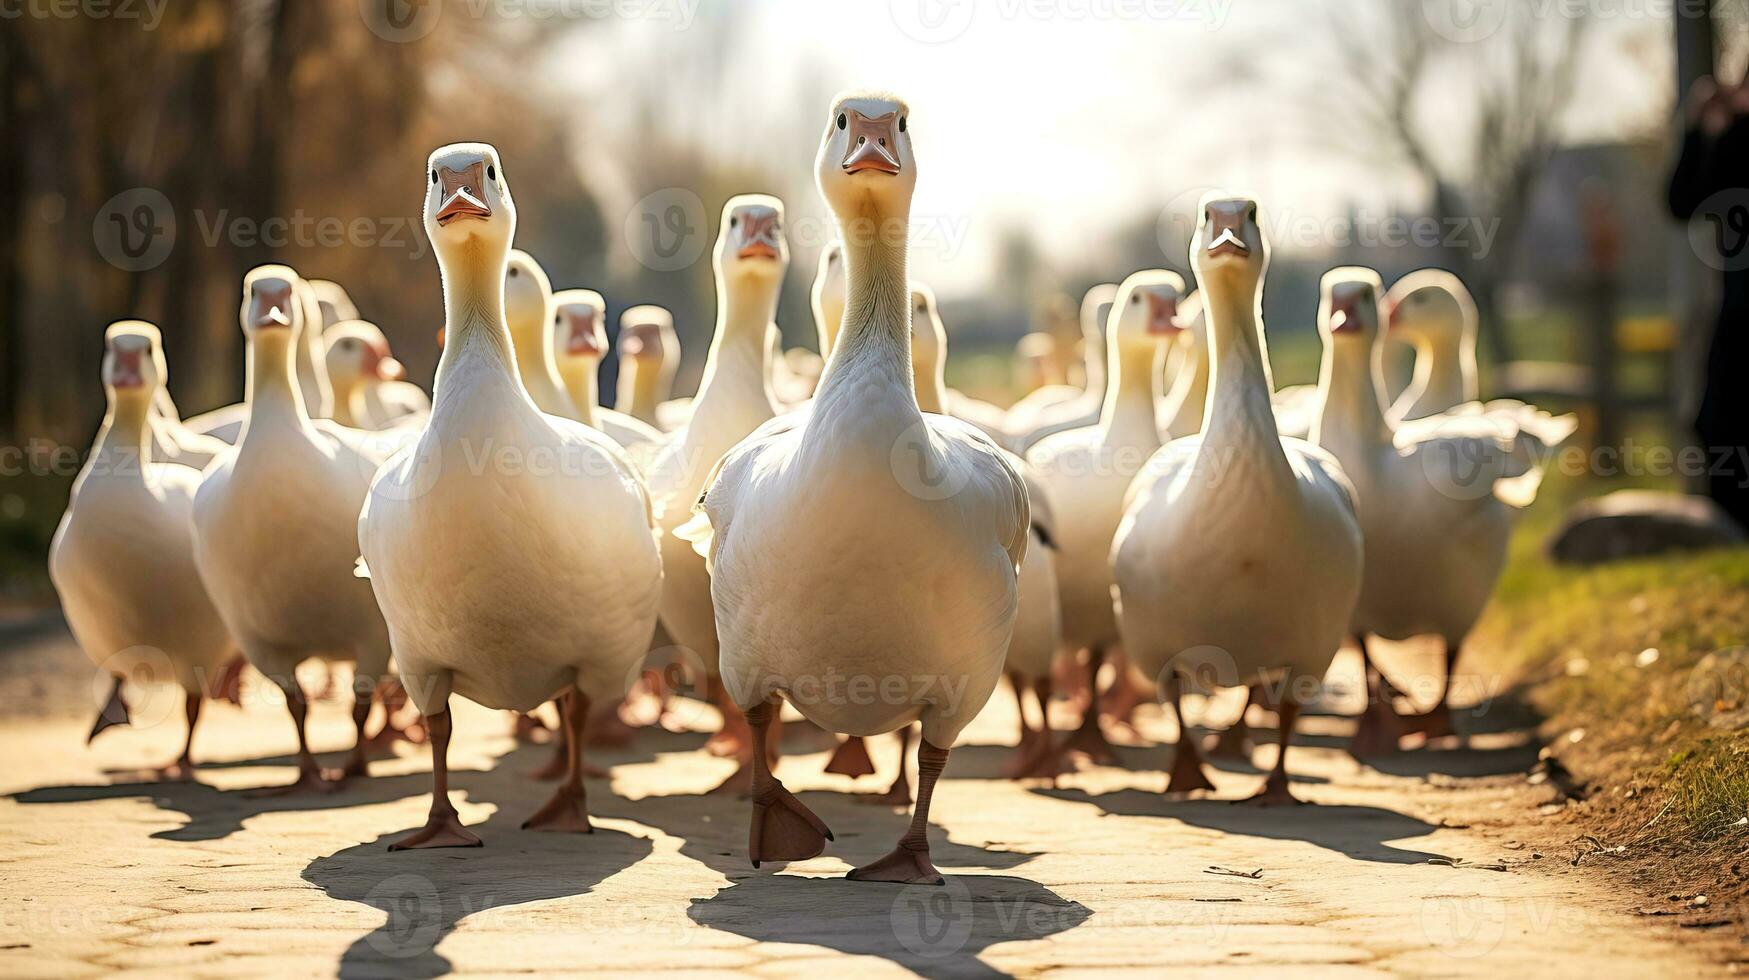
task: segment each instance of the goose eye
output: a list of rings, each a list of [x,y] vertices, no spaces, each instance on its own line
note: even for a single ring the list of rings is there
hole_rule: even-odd
[[[1132,306],[1140,305],[1140,300],[1141,298],[1139,294],[1133,294],[1130,302]]]
[[[907,117],[901,116],[899,121],[898,128],[901,133],[907,132]]]
[[[844,130],[847,128],[847,118],[844,113],[840,113],[837,118],[836,123],[838,130]]]
[[[729,225],[731,229],[738,227],[738,217],[732,215]]]
[[[491,165],[488,165],[486,173],[489,180],[496,180],[495,166]]]
[[[437,171],[433,168],[430,172],[431,184],[436,185],[438,181]]]
[[[508,271],[509,277],[514,278],[519,277],[520,269],[513,266]]]

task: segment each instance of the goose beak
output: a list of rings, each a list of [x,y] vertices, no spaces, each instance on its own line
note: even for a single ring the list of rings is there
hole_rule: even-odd
[[[1331,334],[1335,336],[1361,332],[1362,326],[1359,313],[1361,297],[1360,293],[1346,293],[1332,297],[1332,308],[1329,321]]]
[[[620,349],[622,356],[637,357],[643,353],[646,346],[644,338],[635,334],[626,335],[622,334]]]
[[[445,346],[446,336],[446,327],[439,327],[435,334],[436,345],[439,351],[443,350]]]
[[[375,376],[382,381],[396,381],[405,380],[407,373],[403,363],[385,351],[380,352],[374,366]]]
[[[1181,328],[1177,321],[1178,307],[1178,298],[1174,296],[1165,296],[1148,292],[1147,297],[1149,310],[1148,325],[1148,334],[1158,336],[1168,336],[1176,334]]]
[[[112,355],[112,364],[110,374],[110,386],[117,389],[136,389],[144,387],[144,378],[141,368],[142,350],[113,350]]]
[[[1249,256],[1251,249],[1244,239],[1244,226],[1249,213],[1249,207],[1238,206],[1240,201],[1216,202],[1208,210],[1207,244],[1206,251],[1210,257],[1230,256],[1239,257]]]
[[[485,163],[477,159],[458,172],[442,166],[437,168],[442,187],[443,202],[434,218],[441,227],[457,219],[486,219],[492,216],[492,209],[483,199],[485,179]]]
[[[854,110],[848,110],[848,134],[850,148],[842,162],[842,169],[847,173],[854,174],[869,170],[894,176],[900,172],[900,164],[892,148],[897,145],[897,112],[890,112],[872,119]]]
[[[256,281],[251,287],[250,293],[251,299],[248,321],[251,328],[269,328],[276,329],[289,328],[292,324],[290,313],[293,292],[291,284],[279,279],[268,278]]]
[[[283,311],[279,305],[272,305],[255,318],[254,327],[288,327],[292,324],[289,316]]]
[[[490,207],[474,196],[464,187],[451,194],[443,204],[437,214],[436,219],[440,226],[444,226],[459,218],[485,219],[493,215]]]
[[[582,309],[578,310],[566,310],[563,314],[566,318],[569,329],[566,346],[566,353],[571,356],[600,356],[601,350],[596,342],[593,311]]]
[[[1234,256],[1243,257],[1249,255],[1250,249],[1232,227],[1222,227],[1207,247],[1208,254],[1212,256]]]
[[[741,259],[756,258],[776,259],[779,253],[777,248],[776,215],[772,213],[754,213],[742,213],[736,237],[737,257]]]

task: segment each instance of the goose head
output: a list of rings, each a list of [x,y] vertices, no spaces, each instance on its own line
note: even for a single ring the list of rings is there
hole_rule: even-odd
[[[832,103],[816,161],[816,179],[820,191],[844,227],[848,219],[876,220],[907,215],[916,180],[915,162],[912,153],[908,105],[886,93],[854,92],[838,96]],[[876,228],[874,232],[885,234],[887,230]]]
[[[349,391],[360,382],[405,380],[406,374],[404,366],[392,356],[386,337],[374,323],[354,318],[337,321],[324,334],[326,349],[325,361],[330,377],[343,389]]]
[[[516,213],[497,149],[486,143],[455,143],[438,148],[428,158],[423,216],[426,234],[441,258],[460,259],[468,256],[492,266],[502,259],[515,235]]]
[[[1362,267],[1340,267],[1326,272],[1321,281],[1321,299],[1318,323],[1327,343],[1337,350],[1356,350],[1364,355],[1370,351],[1378,337],[1381,319],[1380,299],[1383,292],[1382,282],[1374,270]]]
[[[662,306],[646,304],[627,308],[621,315],[618,348],[622,363],[627,361],[640,370],[657,372],[671,368],[678,361],[679,351],[671,313]]]
[[[1455,348],[1472,328],[1476,318],[1475,304],[1468,290],[1457,276],[1442,269],[1423,269],[1409,274],[1398,280],[1384,296],[1384,306],[1389,337],[1410,343]]]
[[[105,331],[105,348],[100,377],[113,404],[135,404],[143,411],[168,377],[158,328],[144,321],[124,320],[111,324]]]
[[[547,316],[552,297],[550,280],[539,262],[524,250],[512,248],[508,254],[504,276],[504,302],[506,321],[513,338],[520,343],[530,343],[532,338],[538,337],[541,326],[547,322]]]
[[[586,289],[566,289],[552,296],[552,318],[553,344],[562,366],[574,364],[593,369],[607,350],[608,343],[604,324],[606,308],[604,299],[597,291]]]
[[[256,267],[247,274],[244,281],[243,300],[240,316],[243,331],[251,344],[283,351],[294,342],[303,329],[306,305],[299,291],[300,279],[290,267],[270,264]]]
[[[1250,294],[1260,286],[1268,265],[1269,248],[1260,224],[1258,207],[1255,200],[1212,193],[1202,198],[1197,228],[1190,250],[1192,267],[1199,281]]]
[[[357,309],[346,290],[333,280],[313,279],[308,281],[318,303],[324,331],[342,321],[357,320],[359,316]]]
[[[1151,352],[1169,343],[1176,343],[1184,328],[1179,315],[1179,304],[1185,293],[1185,285],[1181,276],[1168,270],[1155,269],[1136,272],[1125,279],[1119,287],[1109,315],[1108,330],[1113,351],[1119,353],[1130,350]]]
[[[732,197],[724,206],[713,258],[714,267],[725,283],[748,281],[773,284],[780,282],[788,264],[789,255],[783,227],[784,207],[778,198],[761,194],[745,194]]]

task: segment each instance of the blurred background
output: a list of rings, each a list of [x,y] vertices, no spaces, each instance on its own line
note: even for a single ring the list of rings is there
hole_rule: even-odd
[[[1017,397],[1014,342],[1031,331],[1073,332],[1085,288],[1154,265],[1182,270],[1196,199],[1214,186],[1256,194],[1275,250],[1265,307],[1278,385],[1315,380],[1317,277],[1332,264],[1371,264],[1389,281],[1414,267],[1441,265],[1465,277],[1480,303],[1483,391],[1580,411],[1592,444],[1684,443],[1716,294],[1718,259],[1666,212],[1663,189],[1678,138],[1680,94],[1700,75],[1740,78],[1749,44],[1749,0],[1064,0],[896,0],[855,4],[711,0],[27,0],[5,8],[0,39],[0,446],[0,599],[16,605],[49,597],[42,555],[105,403],[97,375],[105,324],[122,317],[146,318],[163,328],[173,395],[187,416],[241,396],[240,276],[268,260],[343,284],[422,384],[429,386],[442,310],[437,271],[419,223],[423,159],[436,144],[474,138],[498,145],[520,210],[518,244],[542,260],[557,287],[590,286],[609,298],[611,332],[623,307],[652,301],[672,308],[685,354],[675,391],[689,393],[701,369],[715,310],[708,248],[723,201],[734,192],[774,192],[788,203],[792,262],[778,317],[788,346],[816,346],[808,296],[816,255],[833,233],[811,180],[822,111],[838,89],[887,86],[910,100],[921,175],[914,216],[913,272],[939,292],[952,343],[949,383],[1002,405]]]

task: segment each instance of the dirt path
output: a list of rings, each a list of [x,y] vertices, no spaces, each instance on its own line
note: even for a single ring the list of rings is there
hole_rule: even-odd
[[[845,778],[823,774],[825,741],[805,731],[789,742],[780,774],[837,832],[826,856],[773,873],[746,864],[747,802],[700,794],[731,767],[696,751],[702,736],[656,732],[634,749],[595,755],[614,775],[589,787],[598,832],[580,838],[518,830],[549,789],[524,777],[549,750],[511,745],[502,714],[459,706],[453,759],[461,813],[486,842],[486,849],[388,854],[386,845],[423,821],[429,783],[423,750],[376,762],[375,776],[327,798],[263,797],[247,791],[289,780],[290,725],[277,705],[212,709],[195,749],[208,764],[192,786],[135,781],[127,769],[169,759],[180,736],[180,717],[83,746],[90,675],[62,633],[51,632],[0,656],[0,974],[73,977],[123,968],[177,975],[263,973],[428,976],[457,972],[659,969],[791,976],[854,969],[858,975],[1031,975],[1105,970],[1255,973],[1277,967],[1335,975],[1699,977],[1724,973],[1717,949],[1694,944],[1698,934],[1632,915],[1633,901],[1538,837],[1535,794],[1521,775],[1535,751],[1521,730],[1478,736],[1469,750],[1408,755],[1382,771],[1361,768],[1340,751],[1348,720],[1313,716],[1293,757],[1306,807],[1271,810],[1161,798],[1160,749],[1124,749],[1127,763],[1154,771],[1094,770],[1065,778],[1057,789],[994,779],[1010,738],[1013,702],[1001,691],[951,760],[935,806],[935,862],[953,877],[944,889],[851,884],[835,875],[885,852],[903,827],[904,813],[855,803]],[[314,744],[345,745],[345,706],[317,706]],[[1259,774],[1242,766],[1215,774],[1221,798],[1249,794]],[[890,780],[896,741],[877,738],[871,749],[882,772],[858,784],[866,792]],[[174,713],[163,697],[136,707],[146,720]]]

